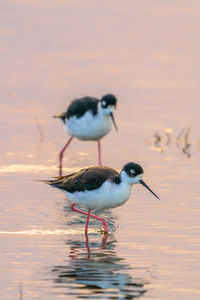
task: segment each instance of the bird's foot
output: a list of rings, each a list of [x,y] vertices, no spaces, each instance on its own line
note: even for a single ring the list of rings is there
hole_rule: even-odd
[[[104,234],[108,234],[108,230],[105,231],[104,229],[100,229],[98,232],[103,235]]]

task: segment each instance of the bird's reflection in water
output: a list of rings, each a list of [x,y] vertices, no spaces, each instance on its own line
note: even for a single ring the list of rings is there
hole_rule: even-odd
[[[117,240],[114,237],[114,233],[109,233],[108,237],[105,233],[102,237],[97,233],[93,233],[85,236],[83,234],[67,240],[66,243],[70,248],[70,252],[67,256],[67,260],[66,264],[53,267],[52,270],[54,285],[54,293],[61,295],[77,296],[77,298],[106,299],[132,299],[136,297],[139,297],[147,291],[146,285],[148,284],[148,281],[138,275],[135,279],[130,275],[131,266],[126,263],[123,258],[119,257],[118,256],[115,250]],[[146,268],[144,272],[148,272],[148,268]],[[137,269],[135,271],[137,274]]]

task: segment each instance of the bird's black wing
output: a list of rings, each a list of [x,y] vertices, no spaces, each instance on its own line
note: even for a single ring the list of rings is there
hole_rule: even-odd
[[[76,173],[61,177],[58,179],[50,181],[44,181],[54,187],[67,191],[71,193],[83,191],[88,190],[93,190],[97,189],[108,179],[111,181],[118,183],[116,179],[120,178],[119,177],[119,173],[115,170],[111,168],[105,167],[92,167],[87,169],[83,169]]]
[[[68,119],[74,116],[75,116],[78,118],[82,117],[85,113],[85,112],[89,110],[92,111],[93,115],[95,115],[97,114],[98,104],[99,100],[96,98],[87,96],[82,98],[73,100],[69,106],[66,112],[65,112],[61,114],[53,116],[56,118],[60,118],[65,124],[65,119]]]
[[[86,111],[91,110],[94,116],[95,115],[97,114],[97,107],[99,100],[96,98],[95,98],[87,96],[80,99],[76,99],[72,101],[68,108],[66,112],[66,118],[69,119],[69,118],[74,116],[74,115],[78,118],[82,117],[85,113]]]

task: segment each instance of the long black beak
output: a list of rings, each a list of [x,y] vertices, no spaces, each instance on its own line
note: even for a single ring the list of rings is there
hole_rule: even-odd
[[[111,111],[110,115],[113,122],[114,126],[116,130],[117,132],[118,130],[117,125],[116,124],[113,113]]]
[[[144,182],[142,179],[138,181],[144,186],[156,197],[160,200],[160,198],[147,186],[145,182]]]

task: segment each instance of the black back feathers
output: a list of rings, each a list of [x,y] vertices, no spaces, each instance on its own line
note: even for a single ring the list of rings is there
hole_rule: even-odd
[[[59,115],[55,116],[56,117],[60,118],[65,124],[65,118],[69,119],[74,116],[75,116],[78,118],[82,117],[88,110],[92,111],[93,115],[95,115],[97,114],[98,104],[99,100],[96,98],[87,96],[82,98],[73,100],[69,106],[66,112],[63,113]]]
[[[66,112],[63,113],[59,115],[55,115],[54,117],[59,118],[65,123],[65,119],[70,119],[71,117],[76,116],[77,118],[81,118],[87,111],[91,111],[94,116],[97,114],[98,108],[98,103],[101,102],[101,106],[105,109],[108,105],[112,105],[116,106],[117,102],[117,100],[115,96],[111,94],[108,94],[104,96],[100,100],[94,97],[85,96],[85,97],[78,99],[73,100],[69,106]]]
[[[63,190],[71,193],[78,192],[83,192],[87,190],[89,191],[94,190],[100,188],[103,183],[107,180],[109,180],[116,183],[120,183],[118,181],[119,173],[115,170],[111,168],[105,167],[100,167],[96,166],[98,167],[92,167],[85,169],[83,169],[76,173],[61,177],[55,180],[45,181],[46,183],[51,185],[52,186]]]

